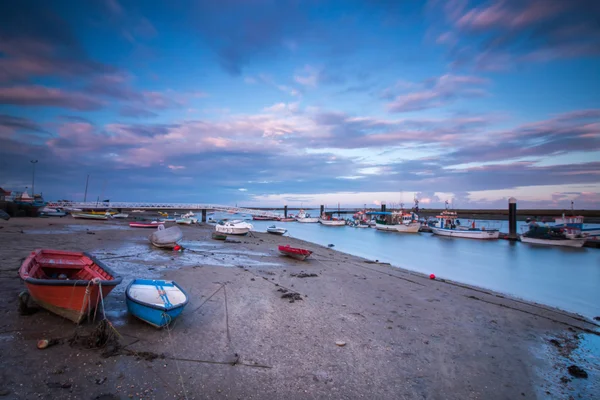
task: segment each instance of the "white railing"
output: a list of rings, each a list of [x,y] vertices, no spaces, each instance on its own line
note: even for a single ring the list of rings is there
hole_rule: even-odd
[[[254,216],[279,217],[279,214],[269,211],[212,204],[180,203],[124,202],[71,202],[59,201],[47,203],[49,207],[64,208],[93,209],[122,209],[131,210],[135,209],[150,210],[209,210],[248,214]]]

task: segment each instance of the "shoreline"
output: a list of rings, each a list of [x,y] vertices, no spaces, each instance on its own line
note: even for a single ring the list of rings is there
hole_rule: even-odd
[[[0,231],[0,280],[4,286],[0,311],[5,316],[0,331],[12,337],[0,341],[4,365],[0,387],[21,398],[38,397],[87,398],[107,393],[120,398],[183,398],[184,390],[190,398],[301,398],[312,397],[359,398],[410,398],[426,396],[436,398],[534,398],[547,389],[555,399],[595,392],[599,366],[592,360],[590,365],[579,364],[591,374],[588,380],[560,381],[571,378],[565,369],[572,355],[560,353],[569,346],[575,348],[584,334],[598,337],[598,324],[569,312],[449,280],[432,280],[420,273],[369,260],[298,239],[259,233],[235,239],[241,243],[218,243],[210,239],[211,225],[181,227],[190,249],[180,253],[152,249],[145,240],[151,231],[130,229],[121,222],[87,222],[70,219],[21,219],[4,222]],[[129,279],[149,275],[177,280],[189,293],[191,302],[170,331],[158,331],[126,315],[123,296],[126,280],[106,299],[107,315],[132,351],[166,355],[153,361],[125,354],[103,359],[96,351],[58,345],[42,351],[35,348],[35,340],[48,336],[73,332],[75,326],[43,310],[25,318],[16,314],[16,296],[24,287],[15,275],[21,258],[38,246],[91,251]],[[305,263],[277,256],[276,243],[298,244],[316,252]],[[293,290],[303,299],[290,304],[277,289]],[[302,272],[316,273],[318,277],[300,279],[290,275]],[[70,388],[49,388],[48,383],[69,381]],[[55,233],[68,225],[78,226],[77,230]],[[345,341],[344,347],[336,346],[335,341]],[[32,369],[43,360],[43,369]],[[562,346],[549,345],[554,340]],[[51,233],[19,233],[29,231]]]

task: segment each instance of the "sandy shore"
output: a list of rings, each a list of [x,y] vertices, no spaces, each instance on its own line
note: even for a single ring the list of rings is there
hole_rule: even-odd
[[[240,243],[224,243],[210,239],[212,225],[183,226],[186,251],[179,253],[152,248],[147,241],[149,230],[128,228],[126,221],[82,221],[69,218],[18,218],[0,222],[0,355],[0,398],[21,399],[191,399],[212,398],[245,399],[358,399],[479,399],[592,398],[600,392],[600,367],[597,354],[579,358],[577,346],[584,337],[596,338],[597,323],[566,312],[450,282],[444,282],[293,239],[258,233],[237,239]],[[120,342],[125,348],[107,358],[104,349],[90,349],[65,343],[75,330],[74,324],[42,310],[28,316],[19,316],[17,296],[25,287],[16,274],[22,259],[35,248],[48,248],[90,251],[124,276],[124,282],[107,297],[106,315],[121,336]],[[127,315],[124,296],[125,286],[132,277],[164,277],[175,280],[188,291],[192,301],[171,329],[159,331]],[[298,244],[315,252],[305,263],[278,256],[276,244]],[[586,369],[589,379],[576,379],[566,370],[573,363]],[[61,343],[41,351],[36,348],[37,339],[64,339]],[[281,298],[282,290],[297,292],[302,299],[294,302]],[[292,276],[301,272],[315,273],[317,277],[300,278]],[[97,324],[87,323],[88,331]]]

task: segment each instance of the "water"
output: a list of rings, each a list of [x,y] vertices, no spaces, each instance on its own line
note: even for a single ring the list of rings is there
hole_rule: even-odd
[[[287,235],[322,245],[334,244],[336,250],[373,260],[388,262],[395,266],[427,274],[433,273],[437,276],[489,289],[524,299],[556,307],[590,317],[600,316],[600,250],[589,248],[568,248],[533,246],[524,243],[501,240],[485,241],[439,237],[428,233],[412,234],[403,234],[392,232],[383,232],[373,229],[359,229],[348,227],[327,227],[319,224],[286,223],[270,221],[252,221],[256,231],[265,231],[268,226],[275,224],[288,230]],[[496,227],[508,232],[508,221],[488,221],[490,227]],[[234,215],[222,215],[231,219],[241,217]],[[524,224],[519,222],[519,232]],[[280,240],[285,244],[285,236]]]

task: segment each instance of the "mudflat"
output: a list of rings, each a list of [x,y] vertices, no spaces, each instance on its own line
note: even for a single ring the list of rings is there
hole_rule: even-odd
[[[600,393],[600,368],[597,352],[581,354],[580,342],[597,339],[598,323],[567,312],[448,281],[443,281],[291,238],[259,233],[218,241],[211,239],[212,225],[183,226],[185,251],[177,252],[153,248],[146,238],[152,230],[129,228],[126,221],[84,221],[67,218],[14,218],[0,223],[0,398],[21,399],[226,399],[478,399],[593,398]],[[123,283],[106,298],[104,311],[78,328],[73,323],[43,310],[20,316],[18,294],[25,289],[16,272],[25,256],[37,247],[90,252],[124,277]],[[124,291],[129,280],[140,277],[173,279],[188,291],[190,302],[181,316],[169,329],[158,330],[127,314]],[[290,244],[315,251],[304,263],[278,255],[277,244]],[[105,314],[113,340],[99,346],[80,338],[93,334]],[[43,338],[54,344],[40,351],[35,344]]]

